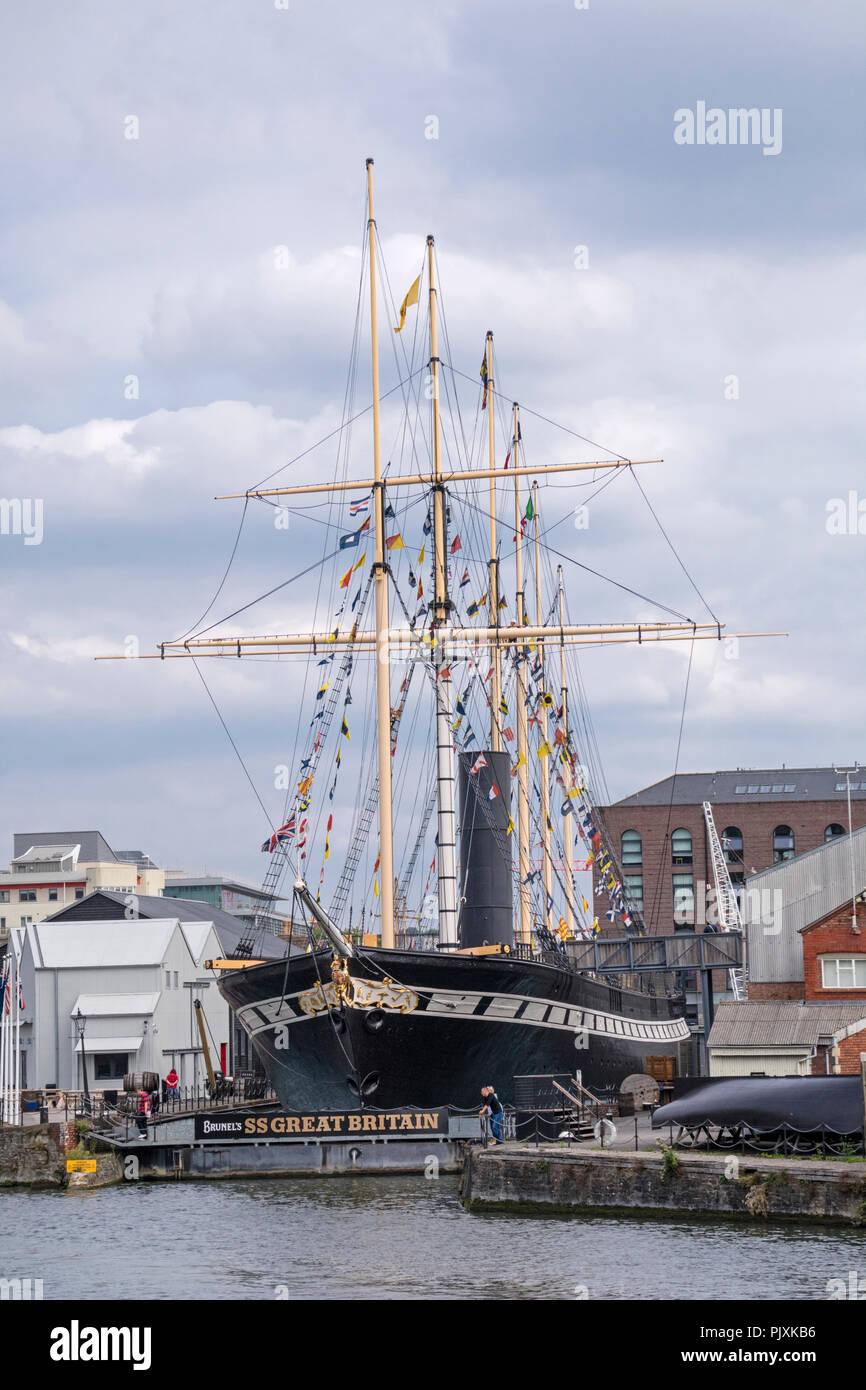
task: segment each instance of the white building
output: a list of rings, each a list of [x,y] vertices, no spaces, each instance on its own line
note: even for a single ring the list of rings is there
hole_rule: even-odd
[[[80,1012],[84,1020],[84,1043],[89,1087],[93,1092],[120,1088],[125,1072],[154,1071],[163,1077],[174,1065],[183,1085],[203,1084],[206,1074],[194,1012],[194,1000],[201,1000],[214,1064],[218,1064],[220,1047],[229,1041],[230,1014],[204,961],[221,955],[220,943],[212,923],[168,919],[42,922],[16,929],[14,942],[22,948],[21,970],[23,1009],[21,1017],[22,1087],[28,1089],[83,1090],[82,1047],[74,1017]]]

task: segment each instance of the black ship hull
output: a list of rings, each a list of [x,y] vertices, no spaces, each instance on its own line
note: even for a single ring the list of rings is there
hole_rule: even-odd
[[[248,1034],[281,1103],[288,1111],[450,1105],[467,1108],[478,1105],[480,1086],[491,1083],[505,1103],[514,1103],[514,1076],[577,1072],[585,1088],[608,1096],[628,1074],[645,1071],[647,1056],[678,1056],[690,1037],[681,1001],[636,993],[562,967],[500,955],[476,956],[370,948],[349,960],[350,982],[342,994],[330,977],[331,951],[303,954],[222,975],[218,986]]]

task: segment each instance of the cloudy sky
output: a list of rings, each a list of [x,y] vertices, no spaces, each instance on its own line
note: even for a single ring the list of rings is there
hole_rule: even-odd
[[[691,0],[520,0],[419,4],[249,0],[75,0],[8,10],[2,22],[0,289],[0,490],[7,501],[42,502],[41,544],[26,544],[7,507],[1,540],[3,745],[0,849],[11,851],[12,831],[98,827],[114,847],[143,847],[159,864],[262,877],[265,818],[190,663],[93,663],[135,639],[143,653],[192,627],[213,599],[237,534],[241,505],[212,498],[253,485],[337,428],[343,412],[361,265],[365,156],[374,155],[380,247],[397,300],[418,272],[427,232],[435,232],[451,363],[475,379],[486,329],[496,332],[498,387],[522,405],[526,459],[664,458],[635,472],[706,604],[733,631],[788,631],[788,639],[694,646],[680,770],[810,764],[863,758],[866,472],[863,461],[863,6],[856,0],[695,3]],[[627,472],[590,503],[587,530],[570,523],[587,490],[571,484],[544,492],[541,508],[563,562],[572,618],[623,621],[667,616],[657,604],[704,621],[707,613]],[[580,663],[610,794],[620,797],[673,771],[689,645],[584,653]],[[280,813],[273,769],[303,748],[310,712],[298,664],[210,664],[206,678],[270,813]],[[310,510],[281,531],[263,503],[250,506],[233,567],[208,621],[222,617],[319,557],[345,512]],[[675,142],[675,113],[700,107],[774,112],[775,146]],[[332,568],[324,591],[315,573],[237,620],[231,631],[289,631],[328,621]],[[361,418],[344,458],[334,439],[291,467],[295,482],[370,472],[369,416]],[[477,385],[454,378],[468,435],[477,427]],[[853,494],[853,524],[828,532],[828,504]],[[352,401],[359,412],[369,404],[368,363],[362,351]],[[390,458],[401,436],[394,396],[382,431]],[[385,326],[383,390],[396,385],[399,370]],[[422,540],[418,507],[405,520],[407,553]],[[642,599],[590,577],[574,560],[619,580]],[[542,415],[605,447],[592,447],[542,423]],[[368,699],[368,667],[352,689],[356,706]],[[341,786],[335,806],[346,815],[356,790]],[[504,561],[513,532],[503,507]]]

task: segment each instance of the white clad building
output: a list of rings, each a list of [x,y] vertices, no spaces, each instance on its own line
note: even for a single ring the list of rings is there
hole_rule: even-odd
[[[21,998],[22,1087],[39,1090],[55,1084],[62,1091],[83,1089],[82,1048],[74,1017],[80,1011],[84,1021],[84,1047],[90,1091],[120,1088],[125,1072],[153,1071],[164,1077],[173,1064],[183,1085],[203,1084],[206,1074],[192,1001],[201,1000],[214,1064],[218,1066],[220,1045],[229,1043],[230,1009],[220,996],[213,973],[205,969],[204,962],[223,953],[212,923],[157,919],[40,922],[14,931],[21,952]]]

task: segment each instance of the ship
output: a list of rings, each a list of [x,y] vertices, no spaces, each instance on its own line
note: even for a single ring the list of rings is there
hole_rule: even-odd
[[[373,207],[373,160],[367,160],[358,306],[350,377],[357,382],[362,302],[369,305],[370,401],[353,415],[346,406],[333,467],[291,487],[259,484],[225,497],[293,512],[293,526],[324,505],[332,528],[319,561],[322,588],[339,604],[318,627],[245,636],[227,619],[158,646],[159,658],[222,662],[248,657],[305,662],[310,709],[297,719],[302,755],[291,770],[280,815],[269,816],[265,886],[271,896],[290,878],[292,911],[282,956],[260,950],[265,923],[249,932],[231,959],[215,962],[218,986],[286,1111],[478,1106],[480,1087],[492,1084],[505,1104],[515,1104],[518,1077],[568,1076],[590,1096],[612,1098],[624,1079],[667,1057],[686,1067],[691,1037],[682,993],[660,977],[610,974],[599,968],[592,946],[600,937],[644,935],[642,907],[598,810],[588,719],[571,715],[580,676],[570,667],[580,647],[723,639],[723,624],[680,616],[657,621],[573,622],[561,563],[553,574],[541,514],[546,487],[557,476],[582,484],[647,463],[604,449],[607,458],[528,465],[521,407],[499,390],[492,332],[485,333],[480,372],[460,372],[453,363],[443,319],[435,241],[427,236],[417,275],[399,306],[391,294]],[[344,443],[359,416],[371,418],[372,476],[350,476]],[[397,357],[398,387],[380,388],[380,275]],[[404,425],[401,459],[383,458],[383,409],[396,393]],[[575,864],[596,866],[597,887],[589,902],[575,881]],[[471,443],[453,401],[471,388],[474,416]],[[353,804],[341,832],[333,822],[344,788]],[[338,841],[344,866],[334,887],[331,840]],[[412,312],[415,338],[403,344]]]

